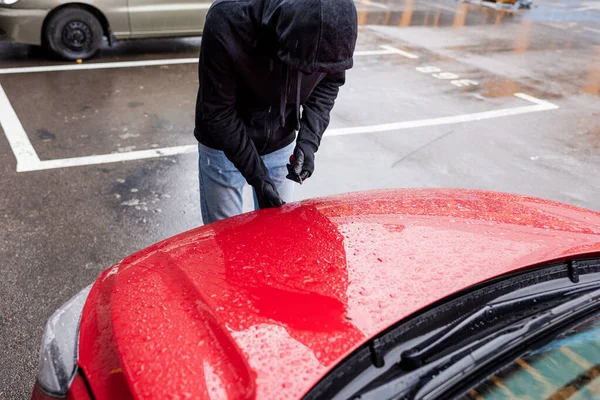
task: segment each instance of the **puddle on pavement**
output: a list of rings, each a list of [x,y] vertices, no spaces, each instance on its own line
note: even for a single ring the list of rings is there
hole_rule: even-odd
[[[589,142],[592,148],[596,149],[600,149],[600,126],[599,126],[594,129],[591,129],[585,132],[584,135],[585,139]],[[596,117],[600,118],[600,113],[595,113]]]
[[[600,46],[595,46],[595,52],[594,57],[588,68],[588,72],[586,82],[583,89],[587,93],[597,96],[600,95]]]
[[[461,2],[457,3],[441,2],[424,4],[420,1],[417,5],[413,0],[404,0],[403,6],[396,10],[367,10],[359,11],[358,16],[359,25],[380,25],[404,27],[415,26],[450,27],[485,25],[499,25],[505,22],[513,22],[515,18],[515,13],[504,10],[497,10]]]
[[[512,96],[516,93],[524,92],[522,86],[518,83],[514,81],[510,80],[495,79],[493,80],[486,80],[481,83],[480,88],[480,94],[485,97],[490,98],[495,98]]]

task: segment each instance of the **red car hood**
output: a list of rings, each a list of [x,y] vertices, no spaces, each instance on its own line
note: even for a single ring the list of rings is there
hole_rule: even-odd
[[[103,273],[94,286],[85,307],[80,330],[80,363],[97,400],[132,397],[142,399],[188,398],[298,398],[304,394],[342,358],[382,330],[435,301],[479,282],[529,265],[580,254],[600,253],[600,213],[533,198],[487,192],[456,190],[395,190],[361,193],[314,200],[232,218],[181,234],[133,255]]]

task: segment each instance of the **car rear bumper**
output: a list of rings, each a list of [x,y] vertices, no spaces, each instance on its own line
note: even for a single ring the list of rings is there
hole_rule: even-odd
[[[48,13],[48,10],[10,8],[0,7],[0,40],[25,44],[38,45],[42,45],[42,27],[44,20]]]

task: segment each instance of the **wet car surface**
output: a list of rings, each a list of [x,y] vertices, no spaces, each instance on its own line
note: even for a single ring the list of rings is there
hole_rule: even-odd
[[[596,1],[538,1],[531,10],[499,10],[477,4],[419,0],[358,3],[361,30],[355,62],[332,115],[331,129],[317,155],[315,175],[296,191],[296,199],[361,190],[397,187],[459,187],[494,190],[532,195],[599,210],[600,82],[600,11]],[[197,58],[200,38],[121,42],[102,50],[99,58],[80,65],[97,69],[77,70],[79,64],[56,61],[37,48],[0,43],[0,84],[2,91],[0,150],[0,255],[3,261],[0,271],[0,358],[0,398],[26,398],[33,382],[39,342],[45,321],[56,307],[93,280],[108,266],[139,249],[201,224],[193,135],[193,111],[197,86]],[[137,152],[130,161],[106,162],[106,155],[174,148],[178,150],[163,157],[141,158]],[[23,131],[38,158],[16,156],[14,144],[22,144]],[[94,63],[150,62],[163,61],[157,65],[94,67]],[[38,73],[24,68],[43,68]]]
[[[129,398],[148,399],[176,397],[203,398],[300,398],[348,355],[401,320],[463,290],[525,268],[579,258],[584,259],[600,254],[600,213],[533,198],[491,192],[431,189],[427,190],[395,190],[358,193],[311,200],[235,217],[178,235],[131,255],[104,272],[96,281],[83,308],[79,333],[78,366],[95,399]],[[580,286],[566,279],[569,290],[583,292],[587,284],[600,291],[600,276],[589,280],[583,267]],[[600,272],[600,262],[591,260],[590,271]],[[527,287],[525,278],[521,278],[520,289]],[[59,327],[55,337],[66,334]],[[417,335],[425,330],[408,332]]]

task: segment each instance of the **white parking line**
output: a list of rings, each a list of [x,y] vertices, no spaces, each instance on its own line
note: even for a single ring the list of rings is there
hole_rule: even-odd
[[[179,58],[175,59],[144,60],[134,61],[91,63],[75,64],[53,65],[26,67],[8,68],[0,69],[0,75],[7,74],[20,74],[46,72],[69,71],[105,69],[128,68],[136,67],[169,65],[188,64],[193,64],[198,63],[198,58]],[[418,56],[390,46],[382,45],[378,50],[356,51],[353,55],[358,57],[367,56],[374,56],[398,54],[411,59],[419,58]]]
[[[51,65],[43,66],[8,68],[0,69],[0,74],[19,74],[43,72],[72,71],[83,70],[106,69],[125,68],[149,66],[154,66],[198,63],[198,58],[179,58],[177,59],[149,60],[118,62],[92,63],[82,64]]]
[[[27,135],[19,119],[11,105],[1,85],[0,86],[0,125],[4,131],[10,146],[17,160],[17,171],[26,170],[32,166],[39,165],[40,160]]]
[[[390,52],[390,54],[398,54],[411,59],[416,59],[420,57],[416,55],[405,51],[400,49],[395,48],[391,46],[385,45],[380,45],[381,48]]]
[[[143,5],[137,6],[133,5],[129,5],[123,8],[119,8],[118,11],[124,14],[128,12],[131,13],[138,13],[161,12],[165,12],[172,11],[183,12],[199,10],[205,10],[210,8],[211,3],[189,3],[184,3],[169,4],[157,5]]]
[[[17,172],[35,171],[71,167],[102,164],[137,160],[170,156],[181,154],[192,153],[197,151],[197,145],[186,145],[180,146],[164,148],[117,153],[60,159],[50,160],[45,160],[21,169],[17,168]]]
[[[444,125],[476,121],[530,113],[558,109],[558,106],[549,102],[521,93],[516,93],[515,96],[535,104],[527,106],[508,108],[496,110],[445,117],[418,120],[368,126],[348,128],[344,128],[327,131],[325,136],[336,136],[356,134],[373,133],[399,130],[423,127]]]
[[[600,29],[598,29],[587,27],[582,28],[587,31],[598,33],[600,33]]]
[[[197,145],[190,145],[117,153],[41,161],[37,155],[0,85],[0,124],[3,128],[17,160],[17,172],[36,171],[70,167],[102,164],[153,158],[196,152]],[[325,137],[392,131],[414,128],[452,124],[483,120],[558,109],[557,105],[522,93],[518,93],[514,95],[535,105],[530,105],[476,113],[411,121],[327,130]]]
[[[379,3],[369,0],[360,0],[360,3],[364,5],[370,6],[382,9],[388,9],[390,8],[386,5],[381,3]]]

